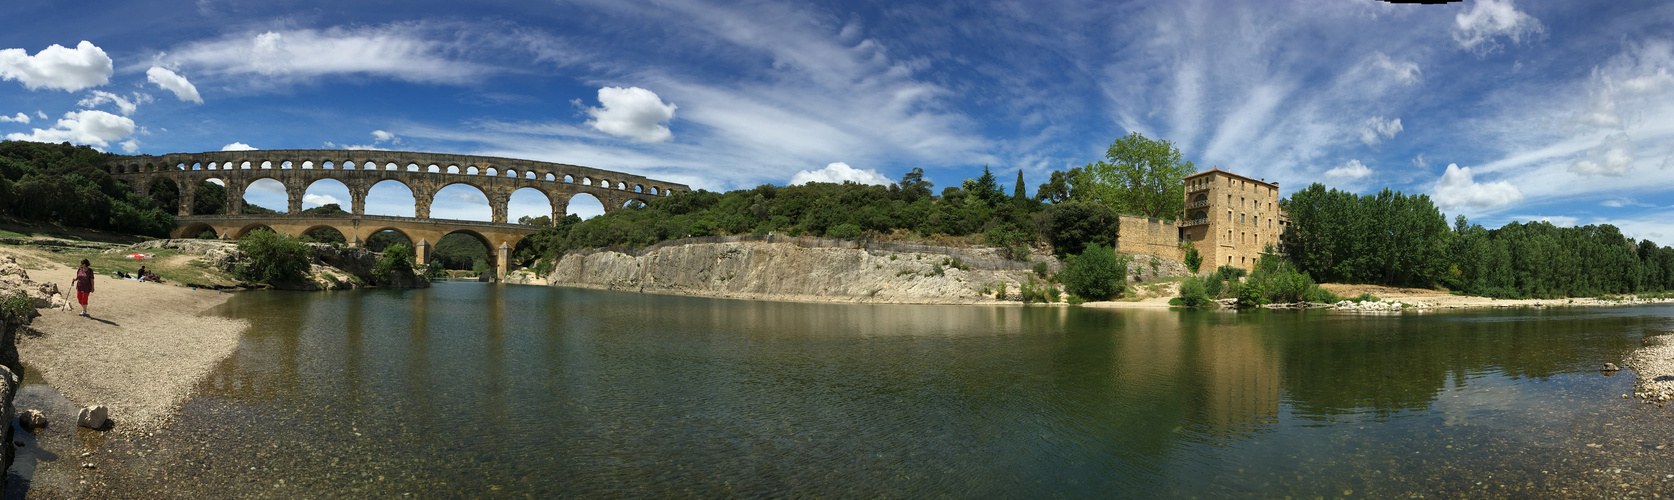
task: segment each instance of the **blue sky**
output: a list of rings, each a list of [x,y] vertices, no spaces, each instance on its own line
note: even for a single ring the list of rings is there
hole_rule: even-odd
[[[625,171],[715,190],[833,178],[882,183],[922,166],[940,189],[992,168],[1008,186],[1021,169],[1031,193],[1050,173],[1097,161],[1112,140],[1131,131],[1174,142],[1195,164],[1278,181],[1286,194],[1314,181],[1364,194],[1386,187],[1429,195],[1446,211],[1494,227],[1513,220],[1616,224],[1629,235],[1674,245],[1674,3],[1475,0],[1435,7],[1352,0],[1233,2],[704,2],[700,1],[334,2],[229,1],[81,2],[10,0],[0,7],[0,94],[0,136],[91,144],[107,151],[157,154],[251,147],[266,149],[367,147],[529,158]],[[436,197],[437,216],[488,219],[481,193],[457,186]],[[369,212],[410,214],[410,194],[382,185],[369,202]],[[545,199],[525,191],[515,196],[512,216],[545,214]],[[340,186],[315,185],[309,204],[348,199]],[[270,187],[256,186],[246,198],[274,209],[284,205]],[[577,200],[572,211],[589,216],[599,209]]]

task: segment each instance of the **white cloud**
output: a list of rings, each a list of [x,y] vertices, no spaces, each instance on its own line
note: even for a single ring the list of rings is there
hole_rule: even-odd
[[[124,152],[132,154],[137,152],[139,144],[136,140],[128,140],[119,144]]]
[[[1339,184],[1351,182],[1359,180],[1369,176],[1373,173],[1371,169],[1367,167],[1356,159],[1351,159],[1346,164],[1334,168],[1326,172],[1325,176],[1328,182],[1335,184]]]
[[[595,129],[608,134],[624,137],[640,142],[664,142],[672,137],[671,130],[663,123],[673,120],[677,106],[671,103],[666,105],[655,92],[637,87],[603,87],[598,90],[598,99],[602,106],[597,108],[588,108],[584,111],[593,118],[586,123]]]
[[[379,145],[387,142],[391,145],[398,144],[402,141],[395,134],[382,130],[375,130],[371,132],[374,140],[371,144],[361,144],[357,145],[349,144],[338,144],[334,142],[328,141],[323,144],[329,149],[362,150],[385,151],[389,151],[389,148],[381,147]]]
[[[392,133],[382,130],[374,130],[371,134],[373,135],[375,144],[388,141],[396,141],[397,137]]]
[[[1404,85],[1412,85],[1420,82],[1422,78],[1422,73],[1417,63],[1410,61],[1397,61],[1380,51],[1374,53],[1373,62],[1375,66],[1388,72],[1394,77],[1396,81]]]
[[[71,92],[108,83],[113,71],[112,61],[102,49],[87,41],[81,41],[74,50],[55,44],[30,57],[25,50],[16,48],[0,50],[0,78],[7,80],[18,80],[31,90],[42,88],[57,89]]]
[[[375,27],[336,27],[323,30],[292,30],[237,34],[211,40],[195,42],[174,48],[158,58],[171,65],[192,69],[200,76],[238,79],[242,85],[261,86],[309,82],[331,75],[370,75],[424,83],[468,84],[478,82],[486,75],[500,73],[501,69],[461,58],[461,53],[510,46],[518,34],[508,34],[495,27],[458,27],[421,23],[397,23]],[[507,37],[487,40],[480,36]]]
[[[1657,206],[1653,204],[1640,202],[1631,198],[1623,198],[1619,199],[1612,199],[1601,202],[1600,205],[1608,207],[1616,207],[1616,208],[1633,206],[1631,207],[1653,208]]]
[[[1598,146],[1587,151],[1570,165],[1569,171],[1584,176],[1611,176],[1618,177],[1626,175],[1635,159],[1632,155],[1633,143],[1626,135],[1618,133],[1604,138]]]
[[[1456,15],[1453,37],[1464,49],[1481,53],[1487,53],[1498,47],[1495,37],[1506,37],[1516,43],[1544,32],[1544,28],[1538,20],[1517,9],[1511,0],[1477,0],[1469,10]]]
[[[95,110],[85,110],[66,113],[51,129],[34,129],[31,134],[14,133],[6,135],[7,139],[50,143],[65,142],[103,147],[107,147],[110,141],[114,141],[133,133],[136,127],[135,122],[129,118]]]
[[[47,114],[42,111],[38,110],[37,110],[36,114],[38,118],[43,119],[48,119],[49,117]]]
[[[259,149],[241,142],[236,142],[225,145],[220,151],[250,151],[257,150]]]
[[[113,93],[93,89],[88,97],[84,98],[77,103],[78,107],[93,108],[106,103],[114,103],[123,115],[130,115],[137,110],[138,104],[148,103],[154,100],[149,94],[135,93],[132,99],[122,97]]]
[[[1404,129],[1399,118],[1388,120],[1381,116],[1376,117],[1368,118],[1362,126],[1360,134],[1361,141],[1369,146],[1374,146],[1380,143],[1385,139],[1392,138]]]
[[[1455,208],[1466,207],[1479,209],[1498,207],[1522,200],[1524,195],[1508,182],[1478,183],[1474,180],[1470,167],[1459,167],[1455,164],[1449,164],[1446,171],[1434,184],[1434,198],[1443,208]]]
[[[20,112],[13,116],[8,116],[0,115],[0,122],[11,122],[27,124],[31,122],[31,118],[25,114]]]
[[[829,163],[825,168],[813,171],[803,170],[792,176],[789,182],[790,185],[799,185],[811,182],[841,183],[846,182],[853,182],[858,184],[885,185],[892,183],[891,179],[880,174],[873,169],[857,170],[842,162]]]
[[[302,203],[306,206],[321,206],[329,204],[334,204],[343,205],[342,201],[334,196],[306,193],[303,197]]]
[[[1426,169],[1430,166],[1428,160],[1424,158],[1424,154],[1420,153],[1411,160],[1411,164],[1419,169]]]
[[[154,66],[146,71],[148,81],[174,93],[180,101],[204,103],[196,87],[185,78],[170,70],[162,67]]]

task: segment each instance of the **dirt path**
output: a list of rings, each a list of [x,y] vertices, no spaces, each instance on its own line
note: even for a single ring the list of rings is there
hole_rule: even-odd
[[[109,407],[118,432],[150,432],[160,427],[189,396],[191,388],[223,359],[235,352],[246,322],[201,314],[231,297],[212,290],[193,290],[182,286],[117,279],[102,271],[88,307],[92,317],[79,317],[76,312],[45,309],[18,340],[18,353],[29,370],[35,370],[48,384],[79,406],[101,404]],[[74,270],[34,254],[40,251],[16,247],[0,247],[0,254],[14,255],[36,281],[57,283],[61,291],[71,292]],[[73,421],[74,415],[48,415],[54,422]]]

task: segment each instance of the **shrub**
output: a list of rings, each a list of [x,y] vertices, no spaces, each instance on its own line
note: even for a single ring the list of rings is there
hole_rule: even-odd
[[[1098,203],[1072,201],[1057,204],[1041,214],[1038,222],[1043,228],[1059,257],[1084,253],[1090,244],[1113,247],[1119,230],[1120,220],[1117,214],[1107,206]]]
[[[1202,257],[1193,244],[1188,240],[1185,244],[1184,263],[1193,274],[1199,272],[1202,262]]]
[[[1033,267],[1033,271],[1035,275],[1043,279],[1048,278],[1049,268],[1047,262],[1038,262]]]
[[[1029,276],[1025,282],[1020,283],[1020,290],[1021,300],[1026,304],[1036,302],[1043,302],[1047,301],[1047,296],[1042,286],[1033,276]]]
[[[1325,303],[1334,302],[1340,298],[1318,286],[1308,275],[1299,271],[1287,260],[1272,254],[1266,254],[1258,262],[1256,271],[1250,274],[1246,282],[1236,295],[1240,307],[1251,307],[1272,303],[1319,302]]]
[[[1179,305],[1187,307],[1209,307],[1216,304],[1215,298],[1208,293],[1208,283],[1211,279],[1193,276],[1182,281],[1179,294]]]
[[[15,324],[21,323],[35,314],[35,309],[31,300],[26,293],[19,291],[0,302],[0,322]]]
[[[270,230],[259,229],[238,240],[237,247],[245,256],[245,260],[235,268],[235,275],[244,280],[262,283],[291,282],[304,280],[313,258],[313,249],[296,238],[280,235]]]
[[[995,298],[1000,300],[1004,300],[1007,294],[1007,284],[1003,281],[998,283],[998,287],[994,294]]]
[[[831,238],[844,239],[851,239],[860,237],[862,234],[862,229],[857,225],[849,223],[844,223],[836,226],[827,231],[826,235]]]
[[[374,278],[381,283],[389,283],[392,277],[398,273],[402,275],[412,274],[414,267],[414,251],[412,247],[404,243],[397,243],[386,248],[379,260],[373,272]]]
[[[1218,268],[1215,275],[1221,279],[1225,280],[1234,281],[1245,276],[1249,273],[1245,269],[1228,265],[1223,265]]]
[[[1117,296],[1124,290],[1129,258],[1097,243],[1088,244],[1085,251],[1079,255],[1071,257],[1059,275],[1068,290],[1072,295],[1089,300],[1105,300]]]
[[[1045,294],[1048,302],[1057,302],[1062,298],[1062,293],[1056,285],[1048,284],[1045,289]]]

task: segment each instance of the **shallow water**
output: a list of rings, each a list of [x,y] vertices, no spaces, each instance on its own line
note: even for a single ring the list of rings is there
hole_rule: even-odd
[[[1559,308],[1392,315],[1281,311],[1227,312],[1021,307],[804,304],[694,298],[529,286],[441,283],[430,289],[241,294],[214,312],[253,321],[240,349],[204,382],[172,428],[155,436],[98,445],[112,460],[82,492],[234,496],[808,496],[1381,496],[1453,493],[1481,496],[1661,490],[1670,468],[1668,411],[1619,399],[1632,388],[1632,372],[1609,378],[1594,370],[1674,327],[1674,307]]]

